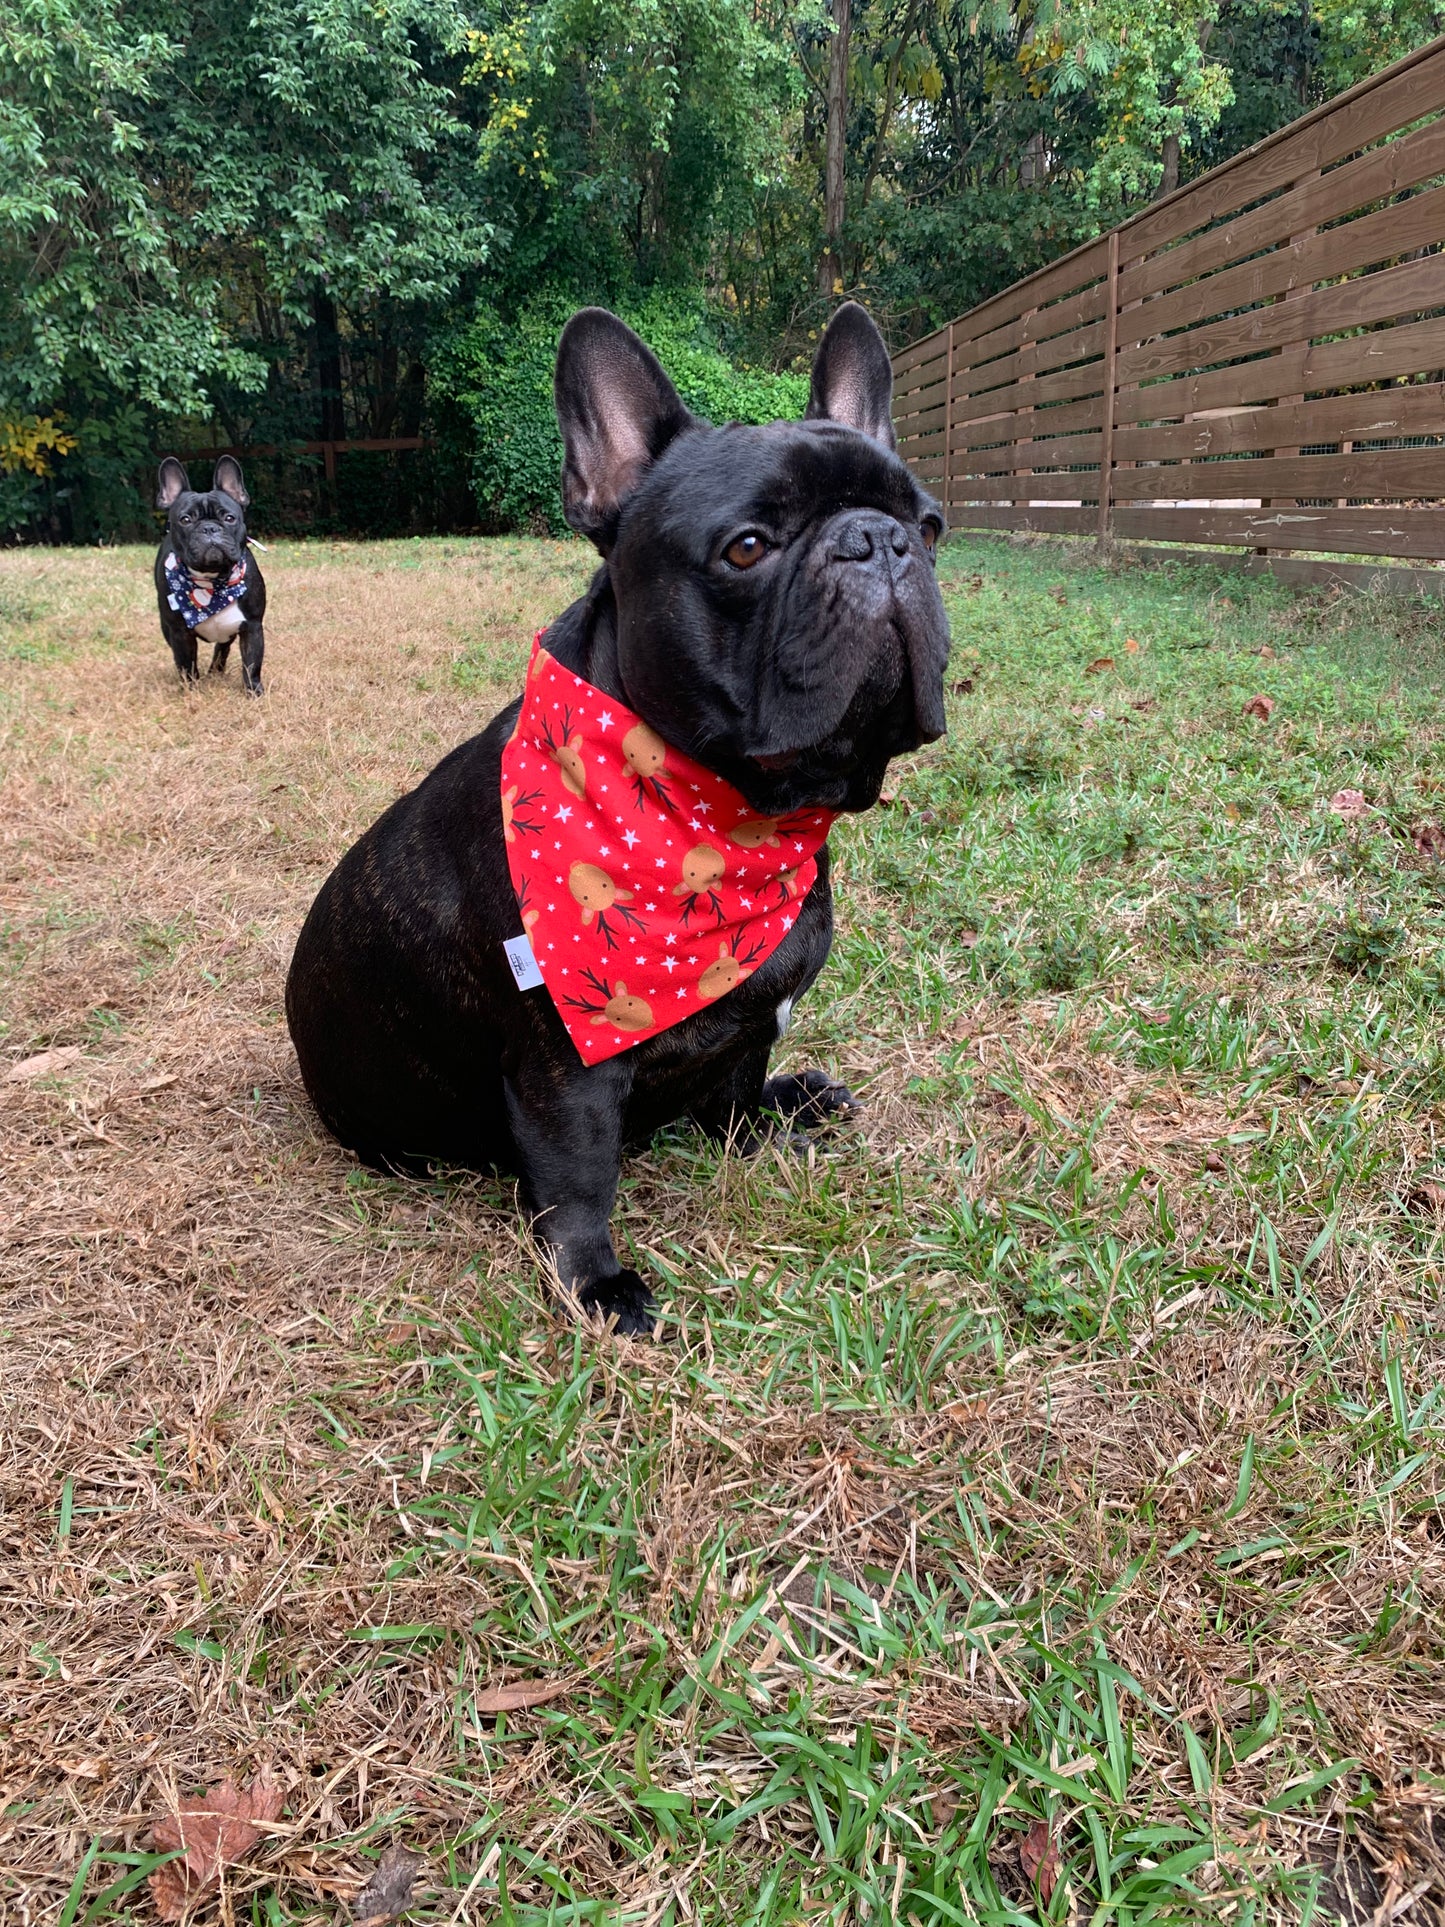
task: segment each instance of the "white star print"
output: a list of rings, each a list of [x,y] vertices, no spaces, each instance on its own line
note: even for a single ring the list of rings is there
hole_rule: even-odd
[[[752,900],[745,897],[739,897],[740,908],[751,909],[752,905]]]
[[[605,857],[610,856],[611,852],[609,846],[603,845],[599,847],[599,853]]]
[[[655,867],[662,868],[666,867],[665,859],[661,858],[655,859]]]
[[[677,940],[675,936],[671,934],[666,936],[665,942],[670,947],[675,945]]]
[[[671,957],[665,957],[662,961],[662,967],[667,970],[670,974],[678,967],[678,963],[676,959]]]
[[[572,806],[559,806],[554,812],[555,818],[564,824],[569,821],[572,812]]]
[[[683,988],[676,993],[678,1000],[685,1000],[688,994],[687,989]]]
[[[791,917],[786,917],[782,919],[782,926],[785,931],[789,931],[793,926],[794,919]]]
[[[624,832],[622,839],[630,851],[636,845],[639,839],[636,833],[629,830]]]
[[[610,711],[604,709],[600,714],[598,719],[600,728],[606,729],[612,725],[614,718]]]
[[[699,830],[704,826],[696,817],[689,819],[689,828],[695,831]]]

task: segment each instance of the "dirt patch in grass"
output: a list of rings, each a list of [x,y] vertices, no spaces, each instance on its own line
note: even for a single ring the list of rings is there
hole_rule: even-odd
[[[1445,1921],[1441,1288],[1439,998],[1445,900],[1409,832],[1442,778],[1432,705],[1398,686],[1394,631],[1329,605],[1301,625],[1275,590],[1068,568],[1002,547],[945,557],[960,662],[951,738],[901,771],[897,804],[839,832],[841,941],[784,1059],[824,1063],[866,1096],[867,1119],[822,1155],[742,1161],[674,1132],[627,1165],[616,1225],[668,1307],[666,1344],[599,1346],[548,1320],[503,1179],[392,1183],[360,1170],[319,1131],[300,1090],[280,1008],[288,952],[317,885],[348,842],[511,693],[533,631],[578,591],[590,564],[577,544],[454,542],[277,547],[264,703],[228,679],[176,688],[140,552],[8,555],[0,659],[0,1183],[5,1523],[0,1914],[18,1921],[147,1920],[152,1819],[218,1779],[270,1768],[287,1791],[283,1816],[203,1917],[332,1921],[395,1840],[425,1853],[415,1917],[704,1921],[1025,1919],[1041,1909],[1020,1848],[1053,1840],[1060,1885],[1040,1918]],[[1372,796],[1368,829],[1331,818],[1324,803],[1346,783]],[[1333,922],[1347,906],[1372,936],[1340,963]],[[1267,730],[1240,711],[1265,674],[1278,705]]]

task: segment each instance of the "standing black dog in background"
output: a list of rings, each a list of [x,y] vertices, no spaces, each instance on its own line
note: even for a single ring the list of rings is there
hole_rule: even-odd
[[[183,680],[198,680],[197,639],[212,642],[211,674],[225,671],[232,641],[239,638],[244,686],[249,694],[261,695],[266,591],[260,568],[247,544],[244,511],[250,500],[239,463],[229,455],[217,460],[210,491],[192,491],[184,465],[172,456],[160,463],[156,507],[168,511],[167,531],[156,557],[155,575],[162,632]]]
[[[659,788],[675,749],[733,787],[753,820],[699,850],[691,888],[702,896],[741,842],[776,836],[797,811],[857,812],[876,803],[889,759],[942,735],[948,627],[932,564],[944,517],[894,451],[889,353],[865,311],[846,303],[825,330],[814,367],[807,420],[717,429],[692,417],[651,351],[613,315],[588,309],[569,322],[558,349],[555,401],[566,454],[561,488],[567,519],[605,558],[588,591],[545,632],[550,660],[643,723],[626,742],[640,806],[649,778]],[[825,843],[818,852],[816,881],[785,917],[786,938],[759,965],[698,986],[706,1006],[600,1063],[583,1061],[546,989],[520,989],[503,946],[531,927],[512,882],[507,852],[523,801],[503,795],[502,760],[521,708],[515,702],[388,810],[346,855],[319,894],[298,940],[287,988],[287,1015],[306,1086],[323,1120],[342,1142],[379,1166],[418,1170],[431,1159],[516,1170],[538,1239],[572,1302],[634,1334],[650,1329],[657,1311],[642,1277],[619,1263],[608,1232],[624,1146],[689,1113],[707,1130],[757,1141],[776,1117],[803,1127],[854,1107],[849,1093],[820,1071],[768,1077],[769,1053],[828,955],[833,926]],[[581,913],[576,941],[620,903],[619,918],[661,908],[676,868],[635,895],[586,863],[537,910]],[[612,1012],[624,1030],[650,1008],[624,990],[659,944],[628,935]],[[553,758],[577,800],[597,773],[577,766],[563,716]],[[625,806],[617,843],[598,852],[615,869],[643,820]],[[674,840],[677,860],[703,825],[682,813]],[[571,805],[560,797],[546,820],[560,831]]]

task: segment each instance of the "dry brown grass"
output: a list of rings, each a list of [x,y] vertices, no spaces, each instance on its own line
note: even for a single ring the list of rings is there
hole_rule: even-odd
[[[218,1589],[288,1623],[313,1676],[331,1665],[341,1622],[465,1610],[450,1579],[445,1602],[377,1593],[376,1549],[364,1522],[393,1504],[383,1468],[408,1458],[410,1413],[391,1407],[381,1334],[418,1313],[444,1321],[464,1268],[480,1249],[506,1264],[516,1240],[501,1190],[459,1185],[444,1204],[387,1200],[375,1213],[347,1202],[348,1161],[318,1128],[303,1098],[280,1006],[289,949],[319,881],[361,828],[497,707],[535,629],[577,590],[586,560],[574,546],[528,544],[479,567],[475,548],[358,548],[285,546],[265,558],[272,599],[264,701],[244,700],[236,673],[182,691],[158,635],[146,555],[29,552],[3,558],[4,591],[13,605],[47,611],[25,627],[38,661],[11,663],[0,751],[8,1060],[77,1043],[85,1054],[58,1079],[0,1084],[0,1274],[5,1290],[5,1674],[12,1682],[4,1744],[9,1890],[15,1919],[50,1920],[92,1835],[136,1841],[176,1788],[265,1752],[283,1761],[294,1794],[289,1824],[308,1849],[384,1805],[461,1820],[481,1797],[450,1785],[449,1698],[423,1663],[379,1683],[361,1676],[304,1722],[255,1692],[220,1693],[204,1661],[175,1647],[176,1631],[207,1624]],[[364,1451],[336,1453],[319,1438],[310,1401],[341,1388],[368,1409]],[[497,687],[458,688],[450,669],[465,650],[497,663]],[[64,1481],[71,1481],[75,1523],[61,1547],[56,1524]],[[343,1511],[363,1522],[334,1541],[327,1522]]]
[[[1320,1228],[1308,1109],[1099,1043],[1137,1004],[1118,983],[1091,999],[1009,997],[953,977],[942,1009],[870,843],[844,841],[847,952],[807,1020],[803,1039],[868,1096],[869,1120],[827,1160],[746,1164],[673,1140],[628,1165],[619,1228],[672,1293],[674,1343],[593,1351],[547,1322],[505,1183],[477,1177],[417,1187],[363,1177],[316,1125],[300,1089],[280,1007],[289,948],[320,879],[361,828],[504,700],[535,628],[577,591],[588,561],[573,544],[287,545],[266,558],[273,599],[265,702],[245,702],[236,677],[179,690],[155,624],[145,555],[6,554],[0,592],[23,642],[0,700],[4,1063],[78,1045],[55,1077],[0,1084],[5,1533],[0,1921],[53,1922],[88,1846],[143,1848],[152,1818],[215,1777],[270,1765],[287,1786],[287,1812],[255,1869],[217,1902],[222,1917],[333,1918],[393,1834],[431,1854],[429,1919],[492,1918],[503,1846],[559,1866],[609,1919],[742,1921],[783,1860],[804,1868],[798,1906],[876,1919],[933,1854],[960,1908],[990,1880],[1029,1917],[1009,1828],[1040,1802],[1088,1860],[1087,1811],[1014,1763],[996,1823],[970,1849],[983,1743],[1056,1769],[1096,1747],[1059,1665],[1101,1652],[1133,1678],[1130,1791],[1102,1806],[1112,1850],[1147,1868],[1134,1828],[1187,1824],[1215,1850],[1173,1919],[1290,1920],[1289,1867],[1330,1863],[1338,1916],[1445,1920],[1439,1787],[1445,1775],[1445,1551],[1438,1453],[1396,1500],[1386,1496],[1380,1338],[1394,1333],[1412,1409],[1441,1378],[1438,1253],[1411,1232],[1401,1200],[1436,1153],[1432,1112],[1387,1108],[1372,1120],[1380,1166],[1342,1198],[1338,1237],[1295,1318],[1288,1275]],[[635,1801],[654,1786],[713,1816],[773,1783],[782,1726],[847,1750],[867,1726],[916,1777],[848,1856],[830,1854],[799,1789],[732,1833],[670,1837]],[[1271,1209],[1284,1270],[1254,1298],[1262,1189],[1229,1142],[1274,1129],[1304,1117],[1298,1198]],[[478,1719],[479,1690],[536,1672],[569,1682],[577,1711]],[[1094,1292],[1089,1332],[1020,1309],[1044,1259],[1048,1279]],[[1145,1176],[1112,1215],[1072,1208],[1052,1177],[1083,1142],[1100,1196]],[[608,1492],[606,1549],[569,1552],[538,1520],[580,1517]],[[1268,1805],[1316,1766],[1357,1762],[1318,1802],[1280,1814]],[[531,1518],[504,1522],[490,1462],[514,1488],[546,1475]],[[659,1652],[669,1687],[639,1726],[624,1707]],[[721,1719],[706,1690],[723,1680],[756,1717]],[[1184,1724],[1211,1758],[1208,1791],[1192,1787]],[[1271,998],[1246,968],[1227,980],[1255,1016]],[[544,1907],[548,1886],[519,1866],[512,1901]],[[879,832],[885,856],[918,830],[898,809]],[[541,1415],[520,1451],[513,1380]],[[479,1384],[503,1414],[490,1445],[478,1427]],[[874,1360],[867,1345],[896,1307],[907,1319]],[[581,1386],[555,1465],[546,1440]],[[1234,1506],[1246,1452],[1261,1470]],[[1273,1730],[1229,1752],[1275,1706]],[[124,1868],[96,1866],[87,1897]]]

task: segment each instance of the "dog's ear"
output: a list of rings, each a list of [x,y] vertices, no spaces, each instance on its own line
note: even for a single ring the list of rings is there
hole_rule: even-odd
[[[615,541],[621,510],[646,473],[675,437],[694,421],[655,356],[628,327],[608,311],[594,308],[580,311],[567,323],[558,346],[554,385],[556,411],[564,445],[562,496],[566,521],[606,555]]]
[[[225,492],[244,508],[249,504],[250,498],[244,482],[241,466],[234,456],[222,455],[216,463],[212,484],[212,490]]]
[[[156,508],[167,511],[182,493],[190,491],[190,485],[186,470],[177,458],[168,456],[161,462],[158,473]]]
[[[849,301],[838,308],[825,331],[815,357],[805,419],[828,419],[858,430],[893,451],[897,448],[891,420],[892,370],[887,347],[875,323],[862,306]]]

